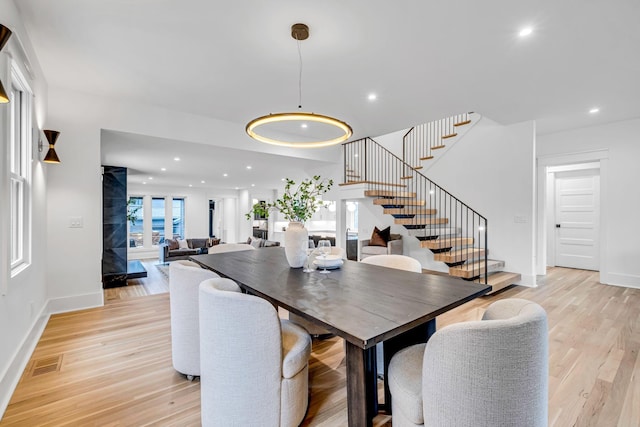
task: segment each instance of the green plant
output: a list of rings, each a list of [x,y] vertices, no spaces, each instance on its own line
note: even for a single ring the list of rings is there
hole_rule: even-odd
[[[246,219],[251,219],[255,213],[266,218],[272,210],[279,210],[287,221],[305,222],[310,219],[317,210],[321,202],[320,196],[330,190],[333,185],[333,180],[321,179],[319,175],[305,179],[297,186],[292,193],[292,188],[297,184],[292,180],[287,177],[283,195],[274,201],[266,204],[256,203],[252,208],[250,212],[246,214]]]
[[[133,205],[134,201],[131,197],[127,202],[127,216],[126,214],[127,221],[129,221],[132,226],[135,226],[137,218],[137,213],[142,207],[138,205]]]

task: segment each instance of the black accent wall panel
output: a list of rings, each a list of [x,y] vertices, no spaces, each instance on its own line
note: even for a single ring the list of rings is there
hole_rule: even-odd
[[[127,271],[127,169],[122,167],[103,166],[103,242],[102,271],[103,287],[107,288],[126,285]]]

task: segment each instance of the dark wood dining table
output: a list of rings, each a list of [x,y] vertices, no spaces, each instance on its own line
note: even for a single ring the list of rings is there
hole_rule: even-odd
[[[346,346],[346,359],[348,422],[350,427],[371,426],[373,417],[379,412],[376,373],[376,343],[384,342],[385,379],[389,360],[399,350],[415,343],[426,342],[436,329],[435,317],[488,292],[489,286],[442,275],[422,274],[345,260],[341,267],[325,275],[318,271],[306,273],[300,268],[289,268],[283,248],[276,247],[245,251],[190,256],[196,263],[238,283],[245,292],[259,296],[328,330],[344,339]],[[391,412],[391,397],[385,384],[385,412]]]

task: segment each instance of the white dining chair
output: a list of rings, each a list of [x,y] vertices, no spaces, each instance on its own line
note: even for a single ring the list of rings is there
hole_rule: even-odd
[[[294,427],[299,425],[304,418],[308,403],[308,361],[311,350],[311,340],[306,331],[285,319],[279,319],[276,309],[267,301],[261,298],[237,292],[227,279],[213,279],[205,281],[200,285],[201,383],[201,419],[203,427],[235,426]]]
[[[185,260],[176,260],[169,263],[169,283],[171,328],[172,360],[174,368],[179,372],[187,376],[190,381],[195,377],[200,375],[199,342],[198,294],[199,284],[206,279],[219,277],[216,273],[202,268],[196,263]]]
[[[392,422],[394,427],[423,426],[520,426],[543,427],[548,423],[548,329],[546,312],[538,304],[522,299],[506,299],[495,302],[488,307],[481,321],[463,322],[447,326],[437,331],[426,344],[418,344],[404,349],[395,354],[389,365],[389,385],[392,398]]]
[[[256,250],[256,248],[250,244],[242,243],[224,243],[226,244],[221,244],[213,246],[208,249],[208,253],[213,254],[231,252],[250,250]]]

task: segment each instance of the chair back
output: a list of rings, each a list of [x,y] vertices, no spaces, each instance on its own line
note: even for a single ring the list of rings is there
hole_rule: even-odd
[[[256,248],[249,244],[241,243],[230,243],[226,244],[221,244],[213,246],[208,249],[208,253],[211,254],[240,251],[251,250],[255,250]]]
[[[178,260],[170,263],[169,270],[169,281],[172,349],[173,366],[178,372],[191,376],[200,376],[199,345],[198,294],[199,284],[204,280],[219,277],[215,272],[201,268],[198,264],[185,260]]]
[[[201,380],[202,426],[246,426],[257,425],[279,427],[281,418],[282,344],[280,320],[274,307],[267,301],[258,297],[226,290],[231,284],[215,279],[201,283],[199,300],[201,345]]]
[[[359,262],[385,267],[421,273],[422,269],[420,262],[413,258],[403,255],[374,255],[363,259]]]
[[[423,366],[422,392],[425,397],[423,405],[425,426],[458,425],[483,425],[546,426],[548,413],[548,334],[546,312],[537,304],[523,299],[508,299],[495,302],[487,310],[482,321],[464,322],[447,326],[436,332],[428,341],[424,355]]]

